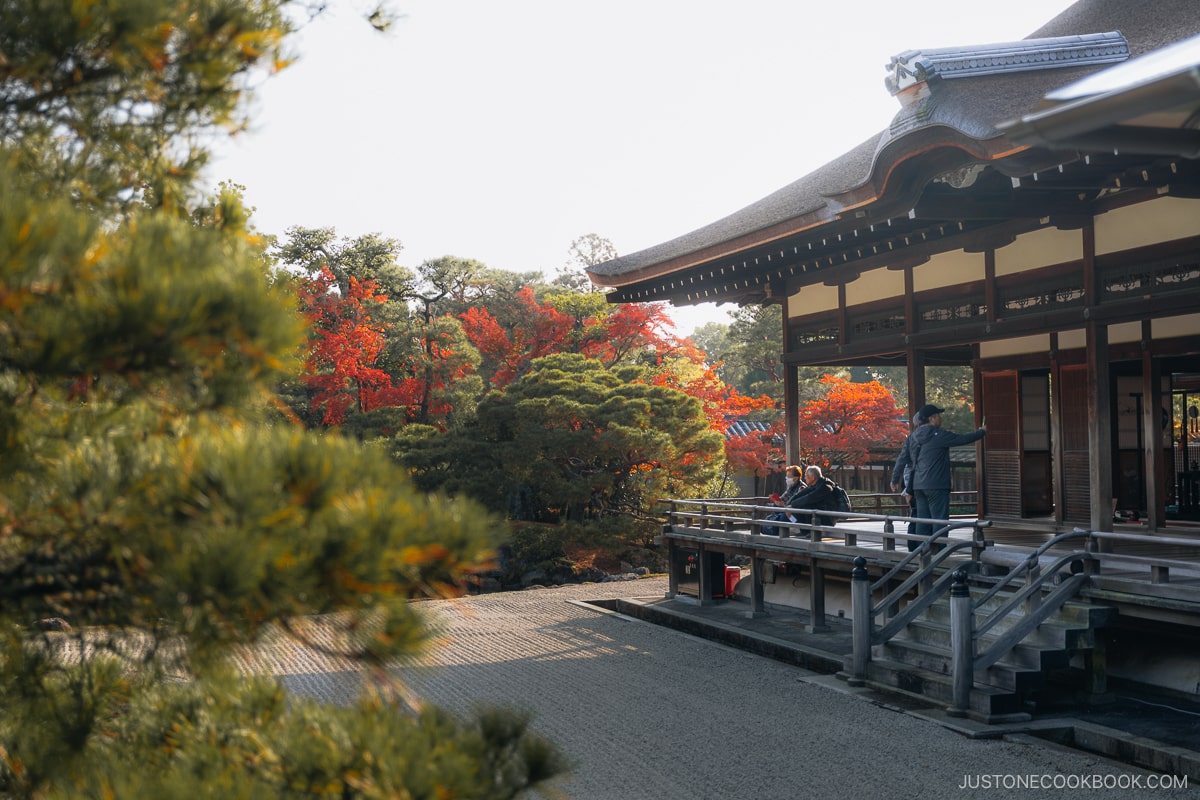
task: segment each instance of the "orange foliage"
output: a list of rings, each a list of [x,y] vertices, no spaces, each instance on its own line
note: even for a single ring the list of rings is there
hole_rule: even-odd
[[[876,447],[899,448],[908,430],[902,413],[889,390],[877,381],[866,383],[852,383],[846,379],[826,374],[820,381],[826,385],[825,396],[811,401],[799,409],[798,444],[802,462],[826,466],[857,466],[867,463],[871,449]]]

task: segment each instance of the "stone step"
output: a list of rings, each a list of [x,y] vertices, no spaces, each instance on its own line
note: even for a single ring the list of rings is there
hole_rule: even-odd
[[[1106,626],[1115,620],[1116,612],[1113,608],[1076,600],[1068,600],[1049,619],[1059,623],[1089,628]],[[1016,591],[1003,590],[975,609],[977,620],[985,618],[1008,602]],[[977,602],[989,588],[985,586],[969,586],[973,602]],[[948,598],[941,598],[930,608],[942,606],[948,610],[949,604]],[[1018,620],[1023,616],[1021,609],[1023,605],[1013,611],[1009,618]]]
[[[866,681],[886,690],[911,696],[933,704],[948,706],[953,702],[953,685],[951,676],[939,674],[887,659],[872,659],[868,664]],[[972,718],[989,723],[1024,720],[1028,720],[1031,716],[1019,695],[1013,692],[988,686],[975,685],[970,692],[967,712]],[[847,657],[846,666],[847,672],[851,665],[851,657]]]
[[[1048,632],[1058,635],[1057,629],[1083,631],[1090,631],[1108,625],[1115,617],[1115,611],[1110,608],[1070,602],[1049,616],[1042,624]],[[948,597],[935,602],[921,614],[925,618],[948,624],[950,619],[950,609]],[[1015,609],[989,629],[989,634],[1000,635],[1022,622],[1025,617],[1023,608]],[[989,618],[989,613],[996,608],[976,609],[975,624],[980,625]],[[1054,644],[1054,640],[1048,640],[1047,644]],[[1071,646],[1065,642],[1064,646]]]
[[[1091,629],[1067,627],[1052,623],[1043,623],[1015,647],[1017,651],[1035,651],[1091,649],[1095,644],[1095,632]],[[951,644],[951,629],[948,615],[938,615],[930,618],[920,617],[913,621],[899,636],[940,646],[949,651]],[[984,651],[1004,633],[993,628],[983,636],[977,638],[977,651]],[[1040,661],[1027,661],[1015,656],[1014,662],[1036,667]]]
[[[878,647],[876,651],[881,659],[900,663],[951,679],[953,662],[949,652],[935,646],[905,639],[895,639]],[[973,680],[976,686],[984,686],[1019,693],[1025,693],[1042,687],[1046,676],[1042,668],[1023,666],[1003,660],[983,670],[976,670]],[[1068,662],[1065,652],[1061,657],[1061,666],[1066,666]]]

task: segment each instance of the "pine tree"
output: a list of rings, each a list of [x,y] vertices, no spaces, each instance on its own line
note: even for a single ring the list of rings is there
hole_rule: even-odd
[[[254,235],[234,186],[206,199],[196,187],[204,140],[217,127],[238,125],[243,81],[250,71],[283,66],[288,17],[280,0],[107,0],[13,0],[0,4],[0,704],[0,797],[513,797],[561,772],[561,757],[516,714],[484,710],[467,719],[401,704],[385,669],[392,659],[429,643],[411,598],[451,593],[493,548],[491,525],[479,510],[414,491],[388,457],[340,437],[322,437],[282,422],[274,386],[297,370],[305,340],[291,285],[267,280],[264,243]],[[307,638],[315,625],[364,671],[362,700],[337,708],[286,694],[277,679],[238,674],[232,655],[273,635]]]

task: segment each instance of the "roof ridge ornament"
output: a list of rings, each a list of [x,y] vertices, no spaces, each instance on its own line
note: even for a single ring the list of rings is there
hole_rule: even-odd
[[[1121,32],[1112,32],[1021,40],[1013,42],[957,47],[905,51],[892,57],[887,67],[889,74],[884,83],[893,96],[917,86],[938,80],[1004,74],[1027,71],[1108,64],[1126,60],[1130,55],[1128,43]]]

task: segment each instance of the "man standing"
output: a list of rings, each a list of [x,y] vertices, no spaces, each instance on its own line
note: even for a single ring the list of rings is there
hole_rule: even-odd
[[[891,487],[893,492],[900,491],[908,501],[910,517],[917,517],[916,502],[911,480],[913,461],[910,445],[912,441],[912,433],[905,441],[895,463],[891,480]],[[913,433],[926,423],[924,418],[918,413],[912,419]],[[919,544],[915,539],[908,539],[907,546],[909,551],[916,550]],[[909,521],[907,532],[910,536],[916,533],[915,522]]]
[[[918,413],[925,423],[910,435],[907,445],[912,466],[911,483],[916,502],[917,517],[929,519],[948,520],[950,491],[952,487],[949,448],[978,441],[986,435],[986,424],[976,431],[968,434],[955,434],[941,428],[943,408],[927,403]],[[916,530],[917,534],[929,537],[935,532],[932,523],[919,523]]]

